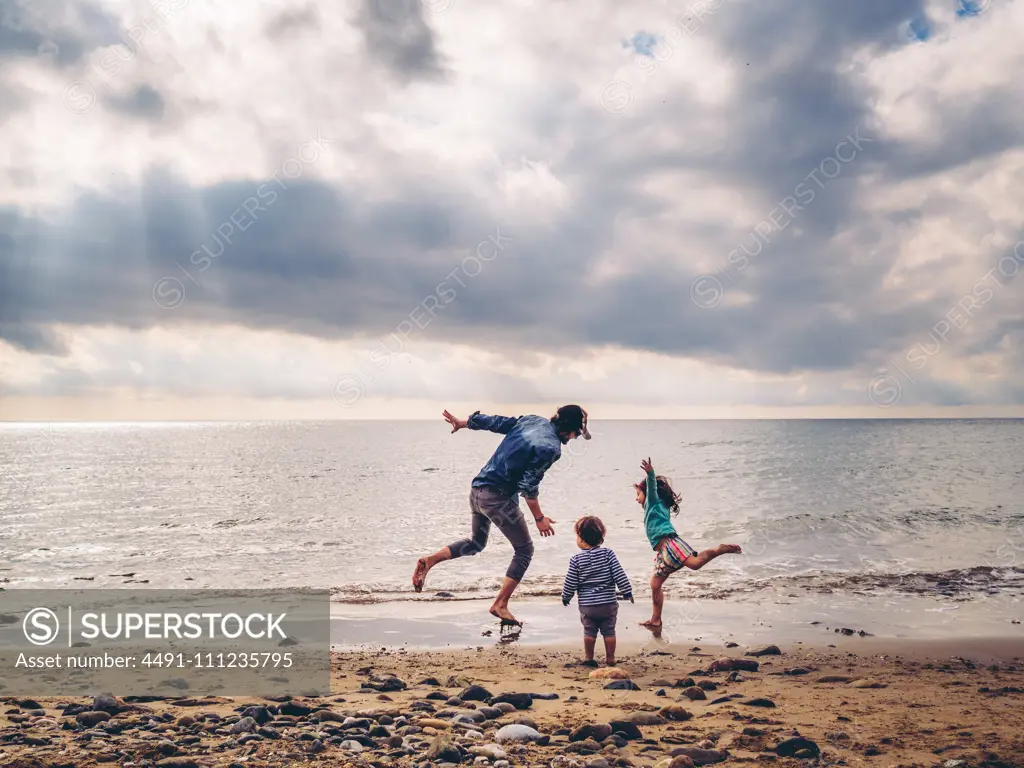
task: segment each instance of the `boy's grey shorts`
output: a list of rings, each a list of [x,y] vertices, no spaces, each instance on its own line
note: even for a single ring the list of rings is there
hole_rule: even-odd
[[[606,638],[615,637],[615,630],[618,608],[618,602],[579,607],[585,637],[597,637],[599,631]]]

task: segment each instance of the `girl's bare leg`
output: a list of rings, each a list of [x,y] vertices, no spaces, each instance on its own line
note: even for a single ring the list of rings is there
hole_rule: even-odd
[[[664,601],[663,585],[667,579],[667,576],[654,575],[651,580],[650,584],[652,592],[653,609],[651,619],[640,624],[650,629],[657,629],[662,627],[662,613]]]
[[[721,544],[717,548],[705,550],[694,556],[688,557],[684,564],[687,568],[698,570],[712,560],[722,555],[731,553],[740,554],[742,551],[740,546],[733,544]]]

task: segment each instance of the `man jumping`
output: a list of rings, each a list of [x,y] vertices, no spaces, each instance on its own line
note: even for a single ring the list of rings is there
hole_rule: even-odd
[[[539,486],[544,474],[561,455],[561,446],[582,435],[587,440],[592,439],[587,427],[587,413],[579,405],[564,405],[550,419],[532,415],[516,417],[490,416],[475,412],[466,420],[458,419],[446,410],[442,413],[454,433],[461,429],[486,430],[505,435],[492,457],[472,482],[470,497],[471,521],[471,538],[461,540],[417,561],[412,581],[416,592],[420,592],[430,568],[443,561],[477,554],[485,548],[492,522],[513,545],[514,555],[503,585],[489,612],[504,623],[520,625],[508,608],[510,598],[524,576],[532,558],[534,547],[526,521],[518,503],[520,494],[524,497],[542,537],[554,536],[554,521],[543,514],[538,498]]]

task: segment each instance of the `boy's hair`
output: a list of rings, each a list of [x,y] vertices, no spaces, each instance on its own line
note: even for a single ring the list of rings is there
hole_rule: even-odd
[[[584,542],[593,547],[601,545],[604,541],[606,530],[605,526],[599,518],[592,516],[586,516],[577,521],[574,529],[576,533]]]

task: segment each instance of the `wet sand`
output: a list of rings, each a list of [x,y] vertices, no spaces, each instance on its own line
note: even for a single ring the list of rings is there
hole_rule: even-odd
[[[871,636],[858,636],[848,650],[861,651],[865,638],[910,641],[1002,639],[1024,645],[1024,604],[1007,596],[951,602],[948,598],[890,595],[803,595],[799,597],[777,594],[726,600],[669,598],[665,605],[663,634],[659,640],[637,625],[651,615],[649,599],[638,598],[636,604],[620,603],[618,625],[619,639],[640,649],[654,650],[675,645],[686,648],[698,641],[724,643],[732,640],[740,643],[783,642],[819,647],[845,642],[844,628]],[[497,623],[486,613],[491,599],[434,599],[365,604],[333,603],[331,635],[335,649],[344,650],[385,645],[421,650],[486,646],[498,643]],[[577,645],[582,631],[576,606],[563,607],[556,597],[515,599],[512,608],[525,625],[515,642],[528,646]]]
[[[812,766],[937,766],[960,759],[972,768],[1024,767],[1024,643],[1006,638],[921,642],[841,636],[833,648],[779,642],[781,655],[745,656],[750,649],[713,641],[653,650],[625,646],[618,663],[640,690],[609,690],[585,668],[564,666],[580,657],[576,649],[494,644],[471,650],[413,652],[399,649],[333,653],[332,696],[281,703],[250,698],[202,700],[197,690],[192,701],[155,701],[133,705],[91,730],[60,714],[68,703],[93,704],[84,699],[7,700],[0,721],[0,766],[93,766],[110,762],[180,766],[362,765],[418,765],[426,759],[427,750],[450,737],[454,755],[472,764],[471,748],[494,744],[497,729],[524,716],[547,744],[499,745],[511,765],[571,767],[574,759],[581,766],[669,766],[674,753],[731,766],[749,762]],[[489,693],[557,694],[557,698],[527,700],[528,707],[476,725],[451,723],[452,714],[486,706],[480,701],[445,702],[474,683]],[[226,734],[247,706],[287,707],[252,738]],[[592,728],[602,743],[584,740],[578,726],[617,723],[631,719],[641,723],[627,741]],[[757,663],[757,671],[708,672],[713,660],[726,657]],[[813,760],[788,756],[785,743],[809,750]],[[31,711],[35,704],[45,710],[45,717]],[[380,683],[386,693],[364,687]],[[798,735],[812,742],[786,742]],[[774,706],[752,704],[761,698]],[[689,764],[677,758],[675,768]],[[311,714],[326,709],[334,715]]]

